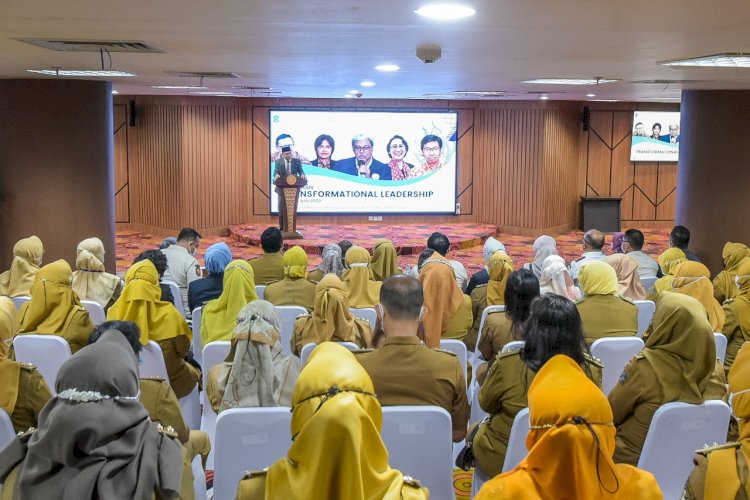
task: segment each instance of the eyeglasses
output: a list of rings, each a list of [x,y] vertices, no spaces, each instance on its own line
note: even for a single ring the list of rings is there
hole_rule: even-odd
[[[436,147],[427,147],[423,148],[423,151],[426,152],[438,152],[442,149],[438,146],[434,146]]]
[[[355,152],[362,152],[371,150],[373,148],[370,146],[356,146],[353,148]]]

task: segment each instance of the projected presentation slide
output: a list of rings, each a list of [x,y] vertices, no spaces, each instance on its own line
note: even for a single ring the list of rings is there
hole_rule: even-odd
[[[455,213],[457,166],[457,116],[456,112],[272,110],[270,114],[271,188],[271,211],[278,214],[278,195],[273,184],[276,172],[286,173],[287,163],[281,151],[289,146],[293,171],[298,161],[307,179],[307,185],[300,190],[298,213],[353,213],[386,214],[398,213],[441,214]]]
[[[630,161],[669,162],[678,162],[680,136],[680,112],[635,111],[634,114]]]

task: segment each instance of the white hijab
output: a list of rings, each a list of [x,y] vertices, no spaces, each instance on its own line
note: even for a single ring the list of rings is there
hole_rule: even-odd
[[[483,255],[485,263],[485,268],[489,272],[487,265],[493,254],[497,251],[506,251],[504,244],[493,237],[489,237],[486,241],[483,247]]]
[[[547,235],[542,235],[535,240],[533,245],[534,259],[531,269],[537,278],[540,279],[543,264],[546,258],[553,255],[558,255],[555,239]]]
[[[574,300],[580,299],[582,295],[579,289],[575,286],[566,266],[563,258],[557,255],[549,255],[543,262],[540,277],[540,295],[556,294]]]

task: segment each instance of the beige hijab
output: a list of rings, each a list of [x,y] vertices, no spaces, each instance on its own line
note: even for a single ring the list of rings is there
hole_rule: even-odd
[[[40,268],[44,252],[42,241],[36,236],[32,236],[20,240],[14,245],[13,252],[14,257],[10,269],[0,275],[0,295],[6,295],[11,297],[26,296],[30,295],[30,291],[33,284],[35,275]]]
[[[617,275],[618,283],[618,295],[634,300],[645,300],[647,293],[641,282],[638,272],[638,263],[624,254],[618,253],[604,257],[604,262],[614,268]]]
[[[81,300],[89,300],[99,303],[103,308],[108,305],[122,282],[119,277],[105,272],[104,261],[105,248],[100,238],[92,237],[79,242],[77,249],[76,266],[77,270],[73,274],[72,288],[78,295]]]

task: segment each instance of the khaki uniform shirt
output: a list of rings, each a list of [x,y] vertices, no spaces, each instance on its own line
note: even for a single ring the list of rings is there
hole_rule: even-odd
[[[724,368],[727,375],[740,349],[746,340],[741,329],[736,311],[734,307],[734,300],[729,300],[724,303],[722,307],[725,313],[725,319],[722,330],[723,335],[727,337],[728,343],[725,357]]]
[[[180,335],[169,339],[157,341],[162,350],[164,360],[169,378],[169,382],[177,397],[180,398],[188,395],[198,383],[201,378],[201,371],[184,360],[187,354],[190,346],[190,342],[187,336]]]
[[[288,277],[281,280],[270,283],[265,290],[264,295],[264,299],[276,306],[296,305],[305,307],[310,312],[312,312],[315,296],[315,291],[316,285],[304,278],[297,278],[293,279]]]
[[[29,363],[20,363],[21,367],[19,375],[18,392],[16,403],[10,418],[16,433],[25,431],[31,427],[37,427],[38,416],[42,409],[51,398],[51,393],[41,374],[33,364]]]
[[[487,305],[487,284],[483,284],[475,287],[470,296],[471,300],[472,316],[473,318],[472,325],[464,340],[470,352],[475,350],[482,314]]]
[[[307,278],[310,282],[317,284],[326,275],[320,269],[316,269],[314,270],[309,272]]]
[[[596,340],[600,338],[630,336],[636,335],[638,327],[638,308],[630,299],[613,295],[592,295],[575,302],[580,314],[586,343],[590,346]]]
[[[200,266],[197,260],[183,247],[175,244],[161,250],[167,256],[168,267],[163,276],[163,280],[175,282],[179,287],[186,315],[191,319],[191,311],[189,310],[188,293],[188,287],[190,283],[202,277]]]
[[[256,285],[266,285],[274,281],[282,280],[285,277],[284,272],[283,256],[280,251],[275,253],[264,253],[262,256],[248,260],[249,263],[253,269],[254,275],[254,280]]]
[[[523,339],[513,337],[512,331],[513,322],[505,312],[493,312],[488,315],[485,321],[484,328],[480,335],[479,344],[479,349],[484,359],[488,360],[488,367],[492,365],[497,354],[501,352],[503,347],[510,342]]]
[[[413,405],[425,405],[442,407],[451,414],[453,432],[466,432],[469,415],[469,407],[467,399],[465,375],[457,358],[453,353],[426,348],[416,336],[397,337],[386,337],[377,350],[355,352],[357,358],[372,379],[379,402],[384,406]]]
[[[704,500],[705,496],[705,486],[707,469],[712,453],[723,450],[733,450],[736,454],[737,470],[737,474],[740,481],[740,486],[733,500],[748,500],[745,487],[750,480],[750,474],[748,469],[748,465],[740,448],[740,443],[728,443],[721,445],[708,448],[697,451],[694,460],[695,467],[688,478],[684,495],[684,498],[688,500]]]
[[[187,441],[188,429],[184,421],[179,403],[177,398],[169,383],[159,378],[140,378],[140,401],[148,413],[151,420],[161,423],[163,427],[171,426],[179,437],[180,441],[184,443]]]

